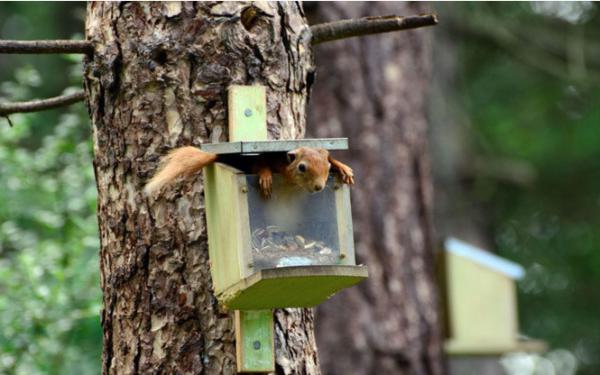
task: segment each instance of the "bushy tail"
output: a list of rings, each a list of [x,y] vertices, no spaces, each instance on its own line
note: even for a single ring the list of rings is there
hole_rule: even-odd
[[[189,176],[203,168],[205,166],[216,161],[218,156],[217,154],[205,152],[197,148],[190,146],[174,149],[161,159],[159,167],[152,178],[148,181],[144,189],[145,194],[152,195],[158,192],[165,186],[173,183],[180,176],[185,177]]]

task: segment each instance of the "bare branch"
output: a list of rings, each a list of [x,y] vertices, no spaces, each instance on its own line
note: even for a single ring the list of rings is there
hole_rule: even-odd
[[[332,22],[314,25],[310,27],[312,34],[312,44],[314,45],[330,41],[352,37],[403,30],[435,25],[438,23],[436,15],[427,15],[409,16],[405,17],[393,15],[388,16],[366,17]]]
[[[93,54],[93,47],[91,42],[84,40],[46,40],[28,41],[6,40],[0,40],[0,53],[7,54],[55,54],[64,53],[87,54]]]
[[[8,115],[4,115],[6,116],[3,116],[7,121],[10,127],[12,128],[13,126],[13,124],[9,116]]]
[[[0,103],[0,116],[6,117],[10,114],[16,113],[33,112],[65,106],[84,100],[85,96],[84,91],[82,90],[71,94],[63,95],[46,99],[40,99],[24,102]]]
[[[402,16],[391,15],[387,16],[366,17],[320,24],[311,26],[312,40],[313,45],[335,40],[358,36],[396,31],[436,25],[438,21],[436,15],[423,15],[402,17]],[[93,54],[93,46],[91,42],[84,40],[42,40],[32,41],[0,40],[0,53],[5,54],[47,54],[70,53]]]

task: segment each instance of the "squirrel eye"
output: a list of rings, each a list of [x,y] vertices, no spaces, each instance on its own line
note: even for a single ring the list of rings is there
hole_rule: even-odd
[[[304,164],[299,164],[298,167],[299,172],[304,173],[306,170],[306,165]]]

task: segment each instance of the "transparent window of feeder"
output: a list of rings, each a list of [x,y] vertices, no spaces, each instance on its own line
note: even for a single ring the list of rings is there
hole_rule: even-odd
[[[268,268],[314,265],[333,265],[340,264],[340,255],[338,231],[336,213],[336,202],[333,187],[333,178],[329,178],[326,188],[320,192],[311,194],[296,186],[288,184],[282,182],[281,176],[274,175],[272,196],[268,199],[262,198],[258,187],[258,178],[254,175],[247,176],[249,217],[252,243],[251,247],[253,268],[257,271]]]

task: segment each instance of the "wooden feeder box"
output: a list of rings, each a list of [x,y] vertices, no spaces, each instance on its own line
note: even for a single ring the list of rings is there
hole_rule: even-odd
[[[285,182],[280,175],[274,175],[272,196],[266,200],[260,195],[258,177],[219,162],[205,168],[204,176],[209,249],[214,290],[220,303],[229,309],[266,309],[286,307],[310,307],[319,304],[341,289],[354,285],[367,277],[366,267],[355,265],[349,186],[338,182],[331,176],[323,192],[311,193]],[[202,148],[210,152],[251,158],[254,154],[270,152],[285,152],[301,147],[320,147],[332,150],[347,149],[347,139],[314,139],[290,141],[237,142],[222,144],[206,144]]]
[[[271,197],[267,199],[261,196],[256,175],[250,174],[252,158],[264,153],[285,153],[300,147],[319,147],[331,150],[347,149],[347,139],[277,140],[267,140],[266,89],[261,86],[230,86],[228,94],[229,143],[205,144],[203,150],[219,154],[219,162],[204,168],[205,207],[213,288],[220,305],[235,312],[237,371],[242,372],[274,372],[274,353],[273,308],[315,306],[342,289],[354,285],[367,278],[367,268],[355,263],[349,187],[330,177],[324,190],[318,193],[311,194],[294,185],[284,182],[281,176],[274,174]]]
[[[526,340],[519,335],[516,290],[516,281],[524,277],[524,270],[520,265],[464,242],[450,237],[444,242],[443,260],[447,323],[449,334],[445,346],[447,353],[453,356],[466,356],[470,355],[485,356],[495,356],[510,352],[521,351],[543,351],[546,344],[537,340]]]

